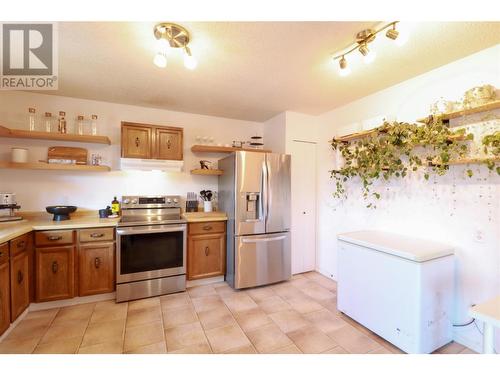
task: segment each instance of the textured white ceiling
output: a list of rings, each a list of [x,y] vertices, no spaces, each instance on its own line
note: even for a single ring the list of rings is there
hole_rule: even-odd
[[[399,48],[381,33],[373,47],[377,52],[377,60],[370,65],[364,65],[356,52],[350,62],[353,72],[347,77],[338,77],[336,64],[331,62],[331,54],[348,46],[357,32],[364,28],[380,24],[376,21],[363,22],[179,22],[192,33],[191,49],[199,61],[198,68],[192,72],[184,68],[180,51],[174,51],[165,69],[157,68],[152,62],[156,45],[152,31],[154,23],[120,23],[112,22],[78,23],[63,22],[59,24],[59,90],[48,94],[68,96],[249,120],[264,121],[278,113],[287,110],[313,114],[319,114],[493,45],[500,43],[500,23],[449,22],[412,24],[410,39],[406,45]]]

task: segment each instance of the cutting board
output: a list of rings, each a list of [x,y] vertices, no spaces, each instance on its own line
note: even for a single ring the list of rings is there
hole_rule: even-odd
[[[75,160],[76,164],[83,165],[87,165],[87,157],[88,153],[87,149],[83,148],[71,147],[63,147],[56,146],[52,147],[49,147],[48,152],[48,160],[52,159],[67,160]]]

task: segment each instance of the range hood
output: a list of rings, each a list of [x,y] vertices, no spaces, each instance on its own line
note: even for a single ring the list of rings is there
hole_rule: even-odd
[[[123,158],[120,158],[120,170],[132,170],[153,171],[153,170],[169,172],[181,172],[183,167],[184,162],[181,160],[171,160],[149,159]]]

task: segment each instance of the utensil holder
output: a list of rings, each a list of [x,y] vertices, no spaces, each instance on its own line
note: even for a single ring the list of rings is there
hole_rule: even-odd
[[[203,204],[204,208],[204,212],[212,212],[213,210],[213,208],[212,201],[204,201]]]

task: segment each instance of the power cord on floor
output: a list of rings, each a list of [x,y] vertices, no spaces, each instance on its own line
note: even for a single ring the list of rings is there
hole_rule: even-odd
[[[474,318],[469,322],[461,324],[454,324],[451,326],[456,327],[463,327],[468,326],[472,324],[474,324],[474,325],[482,337],[483,336],[484,336],[483,332],[482,332],[477,324],[476,319]],[[493,349],[494,353],[497,354],[498,354],[495,349],[494,347]]]

